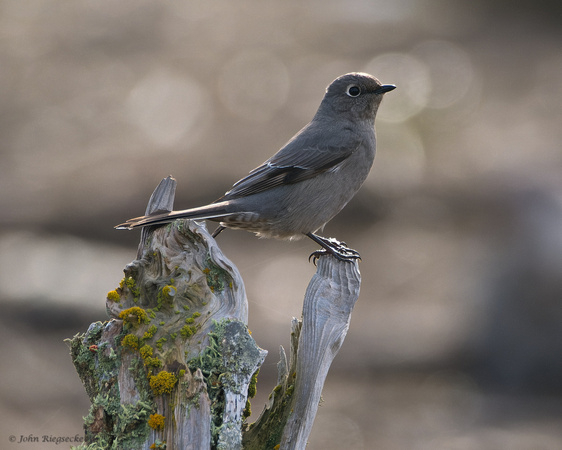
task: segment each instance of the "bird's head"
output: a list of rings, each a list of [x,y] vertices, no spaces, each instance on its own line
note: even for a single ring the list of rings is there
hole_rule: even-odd
[[[377,78],[365,73],[350,73],[341,76],[336,79],[327,87],[325,95],[318,112],[322,114],[336,115],[349,115],[349,118],[353,120],[361,119],[373,121],[384,93],[394,90],[396,86],[382,84]]]

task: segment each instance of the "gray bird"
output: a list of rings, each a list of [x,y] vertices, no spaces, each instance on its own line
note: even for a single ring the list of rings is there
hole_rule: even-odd
[[[374,120],[384,93],[395,89],[395,85],[384,85],[371,75],[363,73],[350,73],[337,78],[328,86],[324,97],[313,119],[273,156],[236,183],[226,194],[209,205],[178,211],[162,212],[131,219],[115,228],[126,229],[168,223],[180,218],[213,220],[221,223],[212,236],[216,237],[224,228],[240,229],[253,232],[262,237],[295,240],[307,235],[324,249],[312,254],[315,259],[326,252],[341,260],[353,260],[359,258],[358,253],[332,238],[325,238],[315,234],[349,202],[364,182],[373,164],[376,146]]]

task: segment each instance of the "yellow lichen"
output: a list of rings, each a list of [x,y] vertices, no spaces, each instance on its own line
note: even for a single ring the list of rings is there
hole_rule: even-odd
[[[144,334],[142,338],[143,340],[147,340],[153,338],[156,333],[158,329],[157,328],[155,325],[152,325]]]
[[[185,319],[185,323],[190,324],[194,323],[196,318],[200,317],[201,315],[201,313],[199,312],[194,312],[191,317],[189,317]]]
[[[157,414],[153,414],[149,416],[148,424],[152,429],[159,430],[163,430],[164,428],[165,422],[165,418],[163,415]]]
[[[128,309],[124,310],[119,314],[119,318],[123,320],[127,324],[134,326],[138,326],[142,323],[146,324],[150,322],[145,310],[139,307],[133,307]]]
[[[133,301],[136,302],[138,301],[140,294],[140,290],[135,281],[132,277],[126,277],[128,278],[123,278],[119,284],[120,289],[128,288],[128,289],[133,296]]]
[[[140,348],[139,352],[140,352],[142,358],[145,359],[152,356],[153,354],[153,349],[152,347],[148,345],[144,345],[144,346]]]
[[[139,344],[139,340],[138,337],[132,334],[128,334],[122,339],[121,344],[124,347],[129,347],[133,349],[138,349]]]
[[[180,333],[183,338],[190,338],[197,330],[197,326],[193,325],[189,326],[190,325],[186,325],[181,328]]]
[[[120,300],[120,296],[115,289],[107,293],[107,300],[115,302],[117,302]]]
[[[155,395],[170,394],[175,386],[178,380],[176,376],[169,372],[165,371],[161,371],[156,375],[150,376],[149,381],[150,386],[153,391]]]
[[[175,296],[177,291],[176,287],[170,285],[166,285],[162,290],[162,294],[165,299],[170,300]]]
[[[166,337],[162,337],[156,341],[156,345],[159,350],[162,351],[163,349],[163,344],[167,342],[167,338]]]
[[[144,358],[144,363],[146,367],[150,367],[159,368],[163,365],[162,364],[161,360],[155,357],[146,356],[148,357]]]

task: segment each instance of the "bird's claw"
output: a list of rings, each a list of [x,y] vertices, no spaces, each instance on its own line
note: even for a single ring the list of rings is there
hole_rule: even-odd
[[[337,260],[343,261],[352,262],[356,260],[362,260],[359,252],[348,247],[342,242],[340,242],[334,239],[326,239],[324,242],[325,246],[321,249],[314,252],[309,256],[309,263],[311,260],[316,267],[316,263],[319,258],[324,255],[330,255],[334,256]]]

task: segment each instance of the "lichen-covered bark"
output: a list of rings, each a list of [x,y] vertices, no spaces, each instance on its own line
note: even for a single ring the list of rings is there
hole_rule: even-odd
[[[220,251],[203,226],[191,221],[178,221],[153,231],[146,240],[141,259],[134,261],[125,268],[125,276],[119,286],[108,294],[106,305],[111,321],[93,323],[87,333],[76,336],[70,341],[72,358],[92,403],[90,413],[85,421],[86,441],[82,448],[146,449],[151,448],[237,448],[231,442],[241,442],[241,430],[251,377],[261,366],[266,353],[257,346],[246,329],[247,303],[243,283],[238,271]]]

